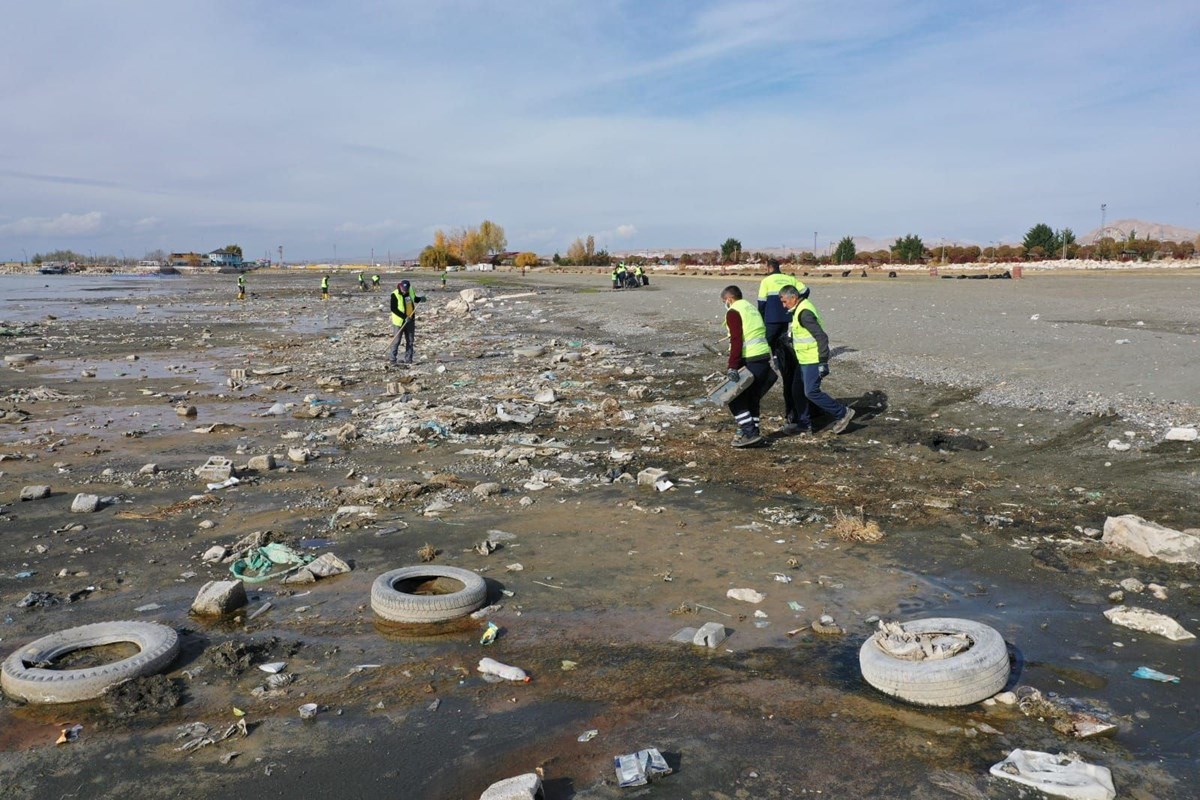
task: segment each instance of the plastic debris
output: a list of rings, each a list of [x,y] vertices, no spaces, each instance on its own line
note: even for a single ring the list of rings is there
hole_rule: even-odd
[[[765,599],[765,595],[749,588],[737,588],[728,590],[726,595],[728,598],[756,604],[761,602]]]
[[[1179,683],[1181,679],[1177,676],[1167,674],[1145,666],[1141,666],[1131,674],[1135,678],[1158,681],[1165,683]]]
[[[577,741],[583,743],[589,742],[596,737],[600,732],[596,729],[591,729],[584,732],[577,737]]]
[[[480,640],[480,644],[486,646],[494,643],[499,633],[499,628],[494,622],[488,622],[485,630]]]
[[[60,745],[77,741],[83,729],[81,724],[74,725],[66,726],[62,728],[59,736],[55,743],[56,745]]]
[[[1069,798],[1073,800],[1112,800],[1117,796],[1109,769],[1086,763],[1075,754],[1054,754],[1016,749],[1010,752],[1006,759],[992,766],[990,770],[992,775],[1035,788],[1051,796]]]
[[[300,706],[298,709],[299,714],[302,719],[313,719],[317,714],[319,707],[317,703],[307,703]]]
[[[489,658],[482,658],[477,666],[477,670],[486,676],[490,675],[503,680],[518,682],[530,682],[531,678],[527,675],[525,671],[517,667],[504,664]]]
[[[651,781],[670,774],[672,770],[656,748],[650,748],[632,754],[622,755],[614,757],[614,763],[618,784],[622,788],[641,786]]]
[[[286,667],[286,662],[271,662],[258,665],[258,669],[269,674],[276,674],[282,672]]]

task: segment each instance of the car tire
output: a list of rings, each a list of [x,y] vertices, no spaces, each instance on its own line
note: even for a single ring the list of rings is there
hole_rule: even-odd
[[[119,621],[89,624],[61,631],[38,639],[12,653],[0,667],[0,685],[8,696],[30,703],[41,704],[71,703],[96,698],[113,686],[134,678],[158,673],[167,667],[179,652],[178,632],[167,626],[150,622]],[[124,642],[132,643],[139,647],[140,653],[125,659],[89,668],[55,670],[39,666],[76,650]]]
[[[1008,681],[1011,669],[1007,647],[1000,633],[990,626],[969,620],[949,618],[932,618],[901,623],[906,632],[966,634],[973,644],[966,650],[946,659],[913,661],[896,658],[882,649],[872,636],[860,648],[859,658],[862,675],[871,686],[886,694],[916,705],[946,707],[970,705],[992,696],[1001,691]]]
[[[453,567],[420,566],[396,569],[380,575],[373,583],[371,593],[371,606],[376,615],[387,621],[402,623],[431,623],[448,621],[468,615],[482,606],[486,600],[487,588],[483,578],[472,571]],[[436,594],[413,594],[410,590],[420,585],[436,582],[444,584],[451,581],[462,585],[462,589]]]

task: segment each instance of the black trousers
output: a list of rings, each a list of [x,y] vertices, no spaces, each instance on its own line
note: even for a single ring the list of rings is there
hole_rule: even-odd
[[[772,372],[769,359],[764,359],[757,361],[749,361],[744,365],[754,375],[754,382],[741,394],[728,404],[730,409],[740,427],[744,427],[752,424],[757,426],[760,418],[761,399],[773,383],[770,374]]]
[[[799,416],[794,397],[793,385],[797,367],[795,355],[788,333],[789,323],[766,323],[766,337],[782,380],[785,409],[785,422],[798,422]]]

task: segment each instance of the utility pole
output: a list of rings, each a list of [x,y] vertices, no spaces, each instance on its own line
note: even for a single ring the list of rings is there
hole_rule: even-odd
[[[278,266],[281,268],[283,267],[283,245],[278,246],[279,262]]]
[[[374,265],[375,259],[374,253],[374,249],[373,247],[371,248],[370,261],[372,266]]]
[[[1099,241],[1102,242],[1106,237],[1106,203],[1102,203],[1100,207],[1101,209],[1101,221]],[[1105,244],[1102,255],[1107,252],[1107,247]]]
[[[817,239],[818,233],[814,230],[813,241],[813,254],[815,259],[817,253]]]

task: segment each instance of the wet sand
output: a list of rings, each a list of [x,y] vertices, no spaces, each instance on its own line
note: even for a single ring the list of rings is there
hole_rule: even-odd
[[[730,450],[731,422],[725,410],[691,405],[723,363],[700,346],[719,339],[719,278],[656,278],[648,291],[606,292],[582,275],[455,277],[444,294],[427,275],[413,277],[434,308],[481,279],[496,294],[539,293],[492,304],[469,319],[440,314],[418,325],[418,363],[410,370],[386,369],[386,295],[349,292],[321,304],[313,276],[252,274],[249,301],[235,303],[231,278],[166,279],[38,308],[36,292],[2,320],[40,323],[25,339],[1,340],[7,352],[38,352],[41,361],[0,374],[0,395],[44,385],[72,399],[3,404],[30,412],[29,421],[0,428],[4,492],[0,526],[0,656],[49,631],[104,619],[151,618],[184,631],[184,653],[168,674],[185,692],[177,709],[116,720],[98,703],[65,708],[0,705],[0,780],[19,797],[249,793],[260,796],[474,797],[492,781],[544,765],[551,798],[635,796],[612,785],[612,755],[657,745],[678,769],[647,797],[1008,797],[985,771],[1013,747],[1075,751],[1113,769],[1121,796],[1188,797],[1197,774],[1194,699],[1185,682],[1197,672],[1196,648],[1110,626],[1101,615],[1118,580],[1132,576],[1168,586],[1169,600],[1136,599],[1195,628],[1197,570],[1119,556],[1074,529],[1102,526],[1106,514],[1135,513],[1181,529],[1200,525],[1195,499],[1200,447],[1160,442],[1163,424],[1196,422],[1197,274],[1163,275],[1041,275],[1021,281],[813,279],[814,295],[840,352],[828,388],[857,407],[862,419],[839,438],[779,439],[754,452]],[[1115,738],[1077,742],[1001,706],[929,711],[888,700],[860,680],[856,653],[873,617],[964,616],[994,624],[1014,649],[1014,682],[1108,704],[1121,723]],[[186,613],[199,585],[225,571],[199,562],[204,549],[268,528],[290,541],[323,538],[355,571],[296,590],[265,583],[251,590],[251,609],[270,599],[273,609],[251,621],[201,622]],[[442,551],[435,562],[479,570],[490,582],[502,638],[485,651],[476,622],[427,637],[376,625],[367,600],[377,574],[412,562],[426,542]],[[312,463],[256,476],[180,511],[172,506],[204,487],[189,471],[213,453],[244,459],[299,443],[321,451]],[[401,378],[430,420],[454,406],[478,410],[477,433],[401,439],[376,417],[386,383]],[[262,673],[218,674],[203,654],[224,641],[276,637],[297,680],[276,696],[254,697]],[[330,527],[331,515],[366,479],[404,478],[437,490],[380,504],[380,516],[358,527]],[[196,720],[228,723],[232,706],[247,710],[251,735],[189,754],[174,752],[177,726]],[[507,390],[528,396],[532,385],[554,385],[561,399],[529,426],[497,425],[489,411]],[[834,513],[860,510],[888,533],[878,544],[841,542],[824,527]],[[712,654],[666,641],[677,628],[721,621],[733,632],[724,649]],[[313,420],[256,416],[278,401],[301,402],[308,393],[338,401],[335,417]],[[669,468],[678,485],[665,494],[603,479],[611,469]],[[535,678],[529,685],[486,685],[473,671],[481,655],[524,666]],[[32,589],[65,595],[89,585],[98,587],[78,602],[27,611],[13,606]],[[287,365],[293,371],[236,390],[224,385],[231,368]],[[825,611],[847,628],[846,636],[785,635]],[[510,462],[479,454],[535,434],[544,446]],[[96,515],[67,513],[77,490],[115,498]],[[1141,664],[1186,677],[1180,686],[1149,684],[1128,677]],[[81,741],[54,749],[55,721],[82,721]],[[949,434],[987,441],[985,451],[931,449]],[[515,535],[489,557],[470,549],[495,528]],[[726,599],[725,590],[746,585],[768,595],[760,607]],[[17,503],[21,485],[50,483],[51,499]],[[355,379],[344,391],[320,391],[315,378],[336,373]],[[479,481],[500,481],[506,493],[481,501],[469,489]],[[221,420],[246,428],[227,434],[193,434],[192,428]],[[513,347],[554,342],[547,356],[523,361]],[[294,708],[310,700],[326,707],[313,723],[300,722]],[[593,409],[604,396],[617,398],[630,420]],[[543,489],[523,488],[540,468],[562,476]],[[352,421],[361,438],[338,444],[331,431]],[[783,405],[777,388],[765,404],[771,430]],[[453,506],[436,518],[421,513],[434,497]],[[176,401],[198,406],[196,420],[176,417]],[[1135,444],[1127,453],[1106,448],[1114,437]],[[580,352],[580,361],[552,361],[557,352]],[[150,461],[161,475],[137,474]]]

